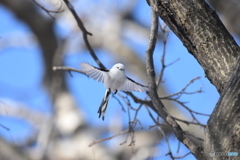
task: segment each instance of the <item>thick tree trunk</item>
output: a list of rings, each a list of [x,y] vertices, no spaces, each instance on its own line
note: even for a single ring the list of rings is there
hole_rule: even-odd
[[[180,39],[189,51],[197,60],[203,68],[207,77],[222,95],[217,105],[208,122],[205,141],[203,146],[205,155],[210,159],[209,154],[211,151],[220,152],[232,152],[240,150],[240,131],[239,127],[240,101],[240,74],[240,59],[237,65],[237,58],[240,52],[237,44],[219,19],[216,13],[202,0],[159,0],[157,9],[158,11],[158,16],[162,18],[169,27]],[[37,35],[40,44],[43,48],[45,59],[47,65],[46,74],[49,78],[45,80],[48,85],[51,84],[52,70],[52,64],[53,54],[58,46],[53,31],[52,22],[43,18],[39,19],[35,18],[39,17],[37,12],[33,11],[33,7],[29,2],[23,5],[23,1],[13,0],[0,0],[0,4],[2,4],[13,10],[19,18],[28,23],[30,27]],[[9,146],[9,150],[20,154],[16,148]],[[7,157],[4,152],[0,153],[0,157]],[[33,29],[35,28],[40,28],[41,30]],[[224,158],[222,157],[214,157],[217,158]]]
[[[209,154],[211,152],[238,152],[239,155],[240,147],[240,123],[239,125],[240,119],[240,57],[239,59],[236,68],[232,75],[232,76],[227,84],[221,97],[217,104],[215,109],[208,122],[204,144],[204,148],[205,152],[209,159],[211,158]],[[233,157],[222,156],[224,157],[214,157],[217,159],[219,158],[224,159],[228,159],[226,158],[232,159]]]
[[[240,52],[237,44],[221,22],[217,14],[208,5],[204,0],[170,0],[168,1],[159,1],[158,5],[159,15],[165,22],[169,27],[180,39],[188,50],[197,60],[203,68],[205,72],[206,76],[217,89],[219,92],[221,94],[231,74],[233,67],[236,63],[236,59]]]
[[[170,0],[166,1],[158,1],[158,11],[159,17],[161,17],[169,27],[180,39],[188,50],[197,60],[204,69],[206,76],[222,95],[217,105],[208,122],[204,144],[204,152],[206,157],[211,158],[209,155],[211,151],[220,152],[235,152],[240,150],[240,129],[239,125],[240,117],[239,118],[240,110],[240,65],[240,61],[236,67],[237,62],[237,58],[239,55],[239,47],[222,23],[216,13],[202,0]],[[234,157],[215,157],[215,160],[219,158],[223,159]]]

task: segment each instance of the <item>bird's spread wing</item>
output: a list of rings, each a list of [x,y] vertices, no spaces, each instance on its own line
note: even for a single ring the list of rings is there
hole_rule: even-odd
[[[86,73],[86,75],[99,82],[102,82],[103,83],[105,78],[107,75],[108,70],[101,69],[90,65],[91,64],[85,63],[80,63],[80,68],[81,66],[82,71]]]
[[[148,87],[136,82],[128,77],[127,78],[124,84],[123,85],[119,90],[126,91],[131,91],[144,92],[148,90]]]

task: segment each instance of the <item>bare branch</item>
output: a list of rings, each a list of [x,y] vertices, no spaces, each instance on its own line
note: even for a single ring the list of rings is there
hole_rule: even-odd
[[[154,126],[158,126],[158,128],[163,136],[167,144],[168,148],[168,153],[165,155],[169,155],[172,159],[181,159],[178,157],[174,157],[172,152],[170,146],[169,142],[164,133],[162,129],[161,128],[162,124],[161,124],[157,121],[155,119],[152,115],[149,109],[147,108],[149,107],[145,107],[147,110],[149,114],[149,115],[155,123],[156,125]],[[179,151],[180,147],[180,142],[178,146],[178,150],[177,153]],[[187,154],[183,156],[182,157],[182,158],[186,156],[191,153],[191,152]]]
[[[197,77],[191,80],[190,81],[182,90],[176,93],[169,95],[168,95],[164,97],[160,97],[161,100],[170,100],[176,102],[186,109],[191,115],[194,121],[196,121],[200,126],[201,124],[197,119],[194,114],[196,114],[204,116],[211,116],[208,114],[201,113],[194,111],[185,105],[185,103],[180,101],[181,100],[177,100],[184,94],[188,94],[201,93],[202,91],[201,89],[194,92],[186,92],[185,90],[195,81],[201,78],[199,77]],[[174,97],[176,98],[173,98]]]
[[[181,95],[185,94],[189,94],[202,93],[202,89],[200,88],[201,89],[193,92],[186,92],[186,89],[195,81],[201,78],[202,77],[197,77],[189,81],[189,83],[180,91],[176,93],[169,95],[168,95],[164,97],[159,97],[162,99],[168,98],[169,97],[173,97],[179,95],[179,97],[178,97],[179,99]]]
[[[40,4],[35,0],[32,0],[33,2],[48,14],[51,18],[55,19],[55,17],[54,17],[49,13],[60,13],[64,11],[63,8],[61,11],[61,7],[63,6],[61,6],[55,11],[56,10],[51,10],[47,9]]]
[[[207,128],[205,127],[207,126],[200,123],[191,122],[186,120],[181,119],[174,117],[172,117],[176,120],[182,122],[188,125],[190,124],[202,126],[201,127]]]
[[[86,75],[85,72],[82,71],[71,67],[63,66],[53,66],[53,70],[56,71],[62,70],[67,71],[71,74],[70,72],[72,71],[80,73]]]
[[[152,101],[148,100],[144,100],[137,97],[132,93],[130,92],[124,92],[127,94],[133,99],[135,103],[138,103],[149,106],[153,106]]]
[[[166,100],[169,100],[177,102],[179,104],[191,113],[192,113],[204,116],[211,116],[209,114],[201,113],[194,111],[185,105],[184,102],[182,102],[174,98],[166,98]]]
[[[162,55],[161,62],[162,67],[160,73],[157,83],[158,88],[161,82],[163,82],[162,78],[163,78],[164,71],[166,67],[165,62],[166,48],[167,40],[169,33],[170,32],[166,30],[166,26],[167,28],[166,24],[165,26],[161,26],[160,24],[160,28],[163,34],[163,51]]]
[[[8,131],[11,130],[9,128],[1,124],[0,123],[0,127],[1,127]]]
[[[110,137],[102,139],[95,141],[93,141],[90,145],[89,143],[89,147],[90,147],[98,143],[103,142],[109,140],[118,136],[126,133],[130,131],[129,130],[125,130],[123,131],[122,131]]]
[[[107,68],[100,62],[100,61],[96,55],[90,44],[88,40],[88,36],[87,35],[93,36],[92,35],[92,34],[85,29],[87,28],[85,28],[83,23],[79,17],[71,4],[68,0],[63,0],[67,6],[68,8],[71,12],[77,22],[78,26],[82,32],[84,41],[91,55],[95,61],[99,66],[100,68],[105,69]]]
[[[166,109],[160,100],[157,93],[156,89],[157,87],[155,81],[155,75],[153,61],[153,54],[155,47],[157,39],[156,34],[157,36],[158,24],[158,17],[157,12],[153,9],[156,8],[156,3],[158,3],[154,0],[150,0],[150,2],[152,9],[152,22],[150,34],[149,43],[148,48],[146,52],[146,65],[148,82],[149,90],[148,96],[152,99],[154,106],[162,118],[170,125],[179,141],[181,141],[188,149],[192,151],[192,152],[196,157],[197,158],[201,159],[205,159],[203,155],[203,151],[202,147],[197,146],[190,140],[182,129],[177,123],[172,116],[168,113]]]
[[[119,99],[114,95],[116,94],[113,94],[113,99],[114,97],[122,108],[122,111],[125,112],[126,112],[126,111],[123,105]],[[118,94],[119,96],[119,93]]]
[[[190,152],[182,156],[176,157],[172,157],[175,159],[181,159],[189,155],[190,154],[192,153]]]
[[[138,113],[142,106],[142,104],[137,108],[133,108],[131,105],[130,101],[127,96],[125,97],[120,94],[118,94],[124,101],[128,107],[128,111],[129,125],[129,131],[124,141],[125,142],[123,142],[119,145],[125,144],[127,142],[129,135],[131,136],[131,140],[129,146],[134,147],[135,143],[135,133],[134,128],[136,127],[137,123],[139,124],[141,128],[143,128],[141,123],[137,118]],[[133,120],[131,120],[130,109],[136,112],[135,113]]]
[[[159,123],[157,126],[157,124],[149,126],[149,129],[151,129],[158,126],[158,125],[167,127],[168,126],[170,125],[162,124]]]

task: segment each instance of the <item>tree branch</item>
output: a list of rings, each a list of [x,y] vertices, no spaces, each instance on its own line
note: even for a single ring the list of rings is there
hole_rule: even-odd
[[[156,5],[156,1],[152,0],[150,0],[150,4],[152,8],[152,21],[150,33],[149,44],[146,53],[146,64],[147,76],[148,80],[149,92],[148,94],[152,101],[154,106],[162,118],[170,125],[179,141],[181,141],[188,148],[189,148],[196,157],[197,158],[202,160],[205,159],[203,153],[202,147],[197,146],[189,139],[185,133],[171,115],[169,114],[159,98],[156,89],[157,87],[155,81],[155,76],[153,60],[153,54],[155,47],[157,39],[156,34],[157,36],[158,26],[158,21],[157,12],[155,11]]]
[[[70,10],[76,21],[78,25],[78,26],[82,32],[84,41],[91,55],[95,61],[99,66],[100,68],[105,69],[107,68],[100,62],[100,61],[96,55],[90,44],[88,40],[88,35],[92,35],[91,33],[87,31],[83,24],[83,23],[79,17],[78,16],[70,2],[67,0],[63,0],[67,6],[69,10]]]
[[[239,155],[240,147],[240,124],[239,126],[240,118],[240,82],[240,58],[239,56],[238,61],[238,62],[230,80],[229,81],[213,112],[208,122],[205,138],[204,145],[204,150],[205,154],[209,156],[209,154],[211,151],[228,152],[238,152]]]
[[[71,71],[77,72],[82,74],[86,75],[86,73],[82,71],[71,67],[63,66],[53,66],[53,71],[60,71],[58,70],[68,71],[71,75]]]
[[[236,42],[223,25],[215,11],[210,8],[207,3],[203,0],[169,0],[166,4],[162,1],[158,1],[158,5],[157,7],[159,11],[158,14],[169,27],[179,38],[183,43],[188,50],[197,60],[203,68],[207,77],[210,81],[217,89],[220,94],[221,94],[230,76],[234,66],[236,63],[236,59],[240,52],[239,48]]]
[[[90,145],[89,143],[89,147],[90,147],[98,143],[106,141],[114,138],[118,136],[129,132],[129,130],[125,130],[123,131],[122,131],[114,135],[107,138],[102,139],[95,141],[93,141]]]

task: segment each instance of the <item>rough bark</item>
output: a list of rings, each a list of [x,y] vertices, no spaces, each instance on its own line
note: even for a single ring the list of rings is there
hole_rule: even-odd
[[[154,0],[150,0],[150,4],[152,8],[152,26],[151,24],[149,43],[148,47],[146,51],[146,66],[148,82],[149,90],[149,94],[148,92],[149,97],[150,97],[155,109],[154,110],[156,109],[156,113],[161,116],[164,120],[171,128],[180,142],[181,142],[194,154],[196,158],[204,160],[205,158],[203,154],[203,150],[202,147],[197,145],[193,143],[175,120],[167,111],[165,107],[160,100],[157,93],[157,87],[155,81],[155,75],[153,59],[153,55],[157,39],[158,27],[158,19],[156,9],[157,11],[156,5]]]
[[[159,1],[158,5],[159,15],[165,22],[173,32],[177,35],[189,52],[193,55],[203,68],[205,72],[206,76],[210,81],[217,89],[220,94],[223,90],[231,74],[233,67],[236,63],[236,58],[239,54],[239,48],[237,44],[221,22],[217,14],[208,5],[204,0],[170,0],[168,1]]]
[[[231,78],[227,84],[223,93],[217,104],[215,109],[208,122],[204,144],[205,154],[209,156],[210,159],[209,153],[212,151],[219,152],[240,152],[240,123],[239,125],[240,119],[240,73],[240,57],[235,70],[233,73]],[[234,158],[225,156],[223,157],[215,157],[217,160],[218,158],[225,159],[230,159]]]
[[[207,77],[222,95],[222,96],[209,121],[204,144],[205,154],[208,155],[210,151],[214,151],[225,152],[230,151],[232,152],[240,149],[239,135],[239,114],[240,94],[238,89],[240,86],[239,80],[240,66],[239,62],[230,80],[232,72],[237,61],[236,57],[239,55],[239,47],[223,25],[214,11],[202,0],[160,0],[158,3],[158,14],[168,25],[172,30],[180,39],[189,51],[198,61],[205,71]],[[40,44],[43,49],[47,67],[46,66],[47,72],[46,76],[49,77],[47,81],[51,81],[52,73],[52,64],[53,54],[56,50],[57,44],[52,27],[53,22],[50,20],[39,16],[37,12],[32,10],[34,6],[28,1],[10,0],[0,0],[0,3],[3,4],[15,12],[18,17],[29,24],[30,28],[36,33]],[[183,134],[179,134],[180,140],[184,140]],[[18,153],[18,149],[13,148],[13,152]],[[203,150],[194,149],[196,153]],[[156,106],[161,106],[161,104],[156,104]],[[2,152],[0,156],[4,155]]]
[[[202,0],[191,0],[187,1],[177,0],[171,0],[167,1],[159,1],[158,6],[158,11],[159,15],[172,30],[180,39],[188,50],[196,59],[204,69],[206,76],[222,95],[209,121],[204,144],[204,152],[207,157],[211,151],[220,152],[230,152],[239,151],[240,147],[240,143],[239,115],[240,93],[239,89],[240,85],[239,78],[240,66],[239,62],[235,71],[233,71],[237,62],[237,58],[239,54],[239,47],[222,23],[216,13]],[[215,157],[216,159],[220,158],[223,159],[223,157]],[[209,160],[212,157],[208,157]],[[232,156],[227,158],[233,158]]]

